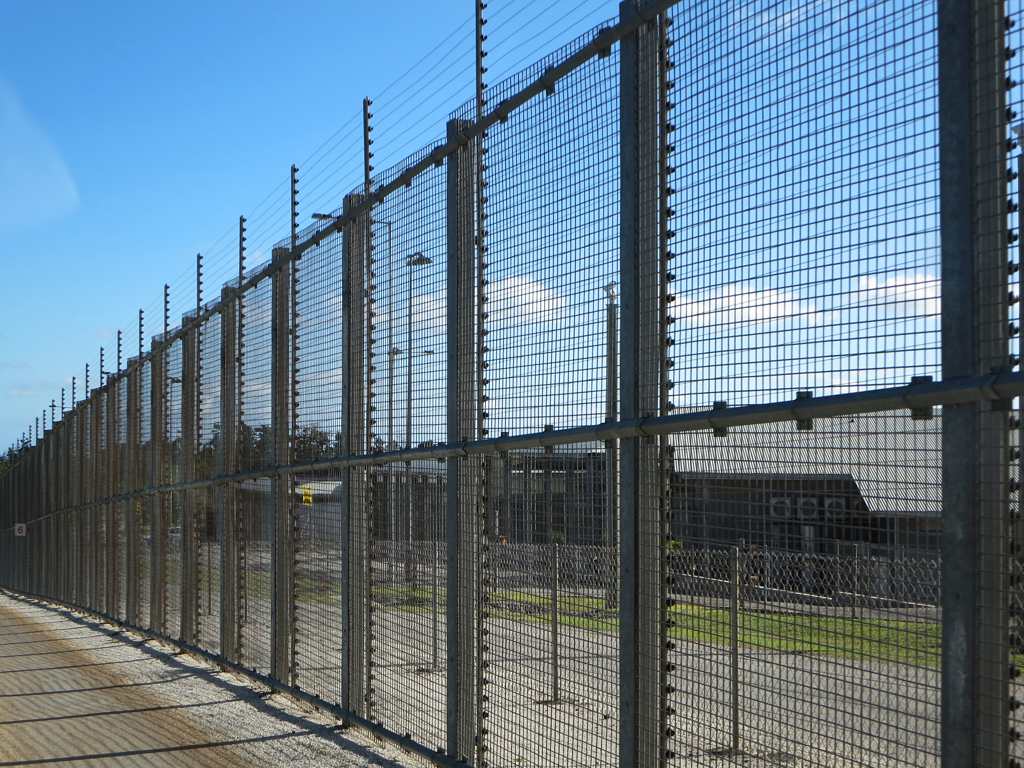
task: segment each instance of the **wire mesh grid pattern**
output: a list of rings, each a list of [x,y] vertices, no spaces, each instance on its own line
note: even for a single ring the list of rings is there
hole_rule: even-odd
[[[299,475],[295,479],[297,501],[295,515],[296,542],[294,600],[296,617],[295,666],[296,684],[333,705],[341,700],[343,643],[341,635],[342,617],[342,601],[345,591],[341,554],[342,544],[342,508],[333,490],[338,483],[338,473],[334,471]]]
[[[195,507],[194,533],[197,559],[198,608],[196,614],[197,639],[203,647],[214,649],[220,648],[221,550],[224,517],[220,498],[221,488],[206,487],[192,491]],[[195,479],[203,480],[217,476],[221,471],[223,429],[220,406],[221,350],[221,322],[219,314],[215,314],[200,326],[198,333],[197,374],[197,393],[198,397],[195,468]]]
[[[435,461],[389,464],[374,469],[372,519],[368,550],[370,568],[367,600],[373,617],[370,633],[374,698],[373,717],[427,745],[444,749],[446,702],[446,644],[443,636],[447,553],[445,547],[444,480]],[[445,442],[446,281],[445,172],[438,169],[429,171],[373,208],[376,327],[374,335],[376,426],[374,449],[389,451]],[[385,184],[408,166],[409,160],[383,174],[381,182]]]
[[[493,496],[495,542],[487,577],[490,587],[485,601],[486,657],[491,684],[488,697],[489,759],[496,765],[615,765],[618,761],[618,672],[619,668],[618,577],[615,562],[615,523],[608,510],[606,453],[601,445],[582,444],[561,447],[557,450],[507,452],[494,462],[489,488]]]
[[[513,766],[825,765],[1002,766],[1023,758],[1017,670],[1024,634],[1019,543],[1021,393],[1019,183],[1024,164],[1014,129],[1021,104],[1020,4],[907,2],[654,3],[644,0],[502,83],[484,83],[483,4],[478,7],[477,98],[448,114],[445,135],[386,171],[375,171],[372,102],[364,104],[364,179],[330,179],[331,189],[355,189],[305,226],[299,216],[300,175],[293,169],[289,236],[278,229],[279,210],[256,230],[272,260],[247,269],[239,241],[239,278],[192,312],[61,419],[0,483],[0,574],[5,585],[94,609],[220,655],[444,765]]]
[[[240,599],[238,620],[240,625],[241,643],[239,659],[248,668],[269,673],[270,662],[271,536],[271,516],[272,502],[269,479],[259,478],[241,483],[237,489],[241,519],[240,540],[242,559],[240,570]]]
[[[164,453],[162,458],[167,483],[174,484],[184,479],[184,446],[182,425],[183,371],[183,340],[177,340],[171,344],[164,354],[165,389],[166,393]],[[181,637],[181,612],[184,588],[182,574],[184,537],[183,524],[183,492],[173,492],[163,496],[167,505],[166,536],[166,593],[165,624],[167,633],[176,638]]]
[[[238,656],[245,666],[265,673],[270,671],[271,581],[271,556],[273,500],[269,478],[254,478],[240,483],[237,489],[240,517],[239,620],[241,643]],[[241,299],[239,394],[238,458],[240,471],[252,471],[272,464],[271,363],[271,280],[264,280],[243,293]]]
[[[555,92],[533,101],[487,132],[483,147],[486,151],[487,339],[489,429],[495,432],[534,432],[551,425],[560,428],[598,422],[606,418],[606,379],[605,304],[616,291],[618,246],[618,62],[610,56],[591,61],[559,82]],[[522,75],[488,89],[488,99],[494,104],[514,93],[523,81],[560,57],[555,55]],[[569,47],[571,51],[591,38],[590,34]]]
[[[671,311],[678,326],[673,353],[681,395],[677,406],[701,408],[718,399],[736,404],[792,398],[800,390],[829,394],[903,384],[918,375],[939,375],[941,278],[940,274],[936,46],[935,11],[928,3],[881,2],[869,6],[843,2],[826,4],[748,3],[740,10],[713,3],[680,4],[672,12],[674,28],[697,31],[674,44],[673,123],[677,127],[670,180],[678,239],[672,266],[677,296]]]
[[[153,553],[153,528],[148,496],[139,495],[130,499],[134,507],[136,537],[133,543],[138,577],[138,608],[137,617],[141,627],[151,628]],[[139,431],[137,490],[151,485],[153,437],[152,420],[152,381],[153,367],[151,359],[141,361],[138,377],[139,381],[138,407]]]

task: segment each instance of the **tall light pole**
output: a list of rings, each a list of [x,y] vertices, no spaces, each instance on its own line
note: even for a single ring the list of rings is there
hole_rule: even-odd
[[[394,450],[394,393],[396,348],[393,341],[394,318],[394,264],[392,242],[392,222],[386,221],[388,264],[388,413],[387,417],[388,451]],[[392,464],[387,463],[387,501],[389,516],[389,535],[393,548],[397,540],[397,529],[396,510],[394,502],[394,475]],[[394,556],[388,558],[389,570],[393,570]]]
[[[432,260],[419,251],[409,256],[406,262],[408,274],[406,348],[407,363],[406,368],[406,392],[405,447],[410,450],[412,438],[412,370],[413,352],[412,327],[413,305],[412,300],[413,274],[416,267],[430,265]],[[406,535],[407,545],[405,570],[406,582],[411,588],[414,583],[414,566],[412,553],[413,531],[413,503],[411,462],[406,461],[406,479],[407,506]]]

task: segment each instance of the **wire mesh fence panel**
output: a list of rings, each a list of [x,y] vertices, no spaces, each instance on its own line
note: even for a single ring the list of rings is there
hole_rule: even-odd
[[[117,544],[118,562],[117,571],[118,599],[116,611],[116,617],[123,621],[127,620],[128,550],[128,523],[127,516],[131,507],[131,502],[116,502],[114,512],[117,529]],[[63,558],[65,553],[58,551],[58,557]],[[58,521],[58,525],[62,525],[62,521]]]
[[[340,436],[343,425],[342,381],[343,371],[343,347],[341,335],[342,300],[342,275],[341,236],[336,234],[304,254],[296,269],[297,356],[295,373],[297,410],[293,441],[293,458],[296,463],[304,463],[337,455],[340,451]],[[246,316],[246,326],[251,321]]]
[[[72,561],[70,569],[71,593],[76,604],[83,604],[81,597],[81,583],[77,578],[79,573],[81,557],[80,536],[80,517],[78,511],[69,513],[69,545],[72,549]]]
[[[615,295],[618,267],[618,63],[615,55],[591,61],[562,80],[552,94],[530,102],[488,131],[484,144],[486,152],[486,297],[488,429],[492,432],[522,433],[599,422],[607,416],[606,383],[609,374],[607,302]],[[488,100],[495,104],[590,40],[590,34],[503,83],[488,89]]]
[[[294,170],[291,238],[261,226],[274,259],[245,271],[244,221],[239,224],[239,285],[183,316],[181,328],[155,336],[126,372],[80,398],[0,479],[0,575],[5,586],[64,599],[237,660],[427,754],[482,766],[836,765],[1005,765],[1024,758],[1018,668],[1024,644],[1020,506],[1022,421],[1020,219],[1021,1],[697,3],[623,3],[619,15],[501,83],[485,84],[484,35],[479,36],[477,98],[447,114],[446,136],[382,173],[373,169],[371,102],[365,102],[365,180],[299,229]]]
[[[162,459],[165,483],[170,484],[180,483],[184,478],[183,407],[183,343],[180,339],[173,342],[164,352],[165,406],[164,440]],[[173,492],[165,495],[167,525],[165,533],[166,563],[164,571],[166,584],[165,631],[170,636],[176,638],[181,636],[183,573],[183,511],[184,497],[182,492]]]
[[[446,692],[445,585],[444,489],[443,466],[436,462],[418,461],[375,465],[369,470],[372,490],[369,559],[370,640],[374,696],[373,717],[397,732],[410,734],[418,741],[438,749],[445,745]],[[374,384],[375,420],[374,449],[389,450],[440,443],[445,440],[446,272],[446,170],[440,166],[419,176],[414,183],[387,197],[373,212],[376,329],[373,336],[377,371]],[[387,184],[436,145],[431,145],[382,175],[377,183]]]
[[[145,495],[137,495],[131,501],[135,518],[136,540],[134,544],[137,560],[136,569],[137,573],[138,617],[142,628],[149,628],[151,615],[152,537],[152,522],[147,508],[148,500]],[[151,389],[152,385],[152,362],[148,359],[141,362],[139,376],[138,417],[139,443],[138,449],[139,463],[139,473],[136,479],[137,488],[141,490],[148,486],[152,475],[152,450],[153,446]]]
[[[494,459],[490,487],[494,503],[490,512],[495,537],[487,573],[482,576],[491,587],[485,592],[483,621],[486,633],[487,695],[488,763],[497,766],[533,765],[618,766],[619,587],[614,547],[608,531],[616,525],[614,512],[609,509],[605,450],[597,444],[577,444],[550,451],[515,451]]]
[[[115,475],[112,479],[112,494],[119,499],[114,502],[114,516],[116,523],[117,547],[117,600],[116,617],[124,621],[128,620],[127,607],[127,593],[129,566],[129,552],[128,543],[129,531],[128,516],[132,502],[123,500],[124,496],[133,490],[131,456],[129,449],[129,374],[124,374],[117,381],[115,451]],[[56,479],[59,485],[61,479],[61,470],[58,466]],[[65,506],[58,497],[58,508]],[[58,562],[62,556],[58,550]]]
[[[323,473],[298,473],[292,477],[294,530],[294,668],[297,685],[332,703],[341,702],[342,670],[342,604],[345,586],[342,571],[343,520],[346,514],[341,497],[338,471]],[[332,235],[305,254],[295,266],[295,353],[294,430],[291,449],[293,462],[300,464],[336,456],[342,452],[344,351],[341,334],[343,305],[343,268],[341,235]]]
[[[182,603],[184,598],[183,593],[183,515],[184,491],[167,493],[167,517],[166,544],[167,558],[165,571],[166,587],[166,602],[165,631],[171,638],[181,638]]]
[[[106,557],[107,549],[107,528],[103,507],[98,505],[93,507],[90,512],[90,524],[93,530],[92,549],[93,564],[92,581],[93,598],[92,605],[93,610],[103,612],[105,604],[106,570],[108,562]],[[97,561],[102,561],[102,565]]]
[[[224,519],[219,489],[214,485],[196,490],[194,498],[195,508],[196,583],[199,591],[196,617],[197,637],[204,647],[215,650],[220,648],[221,590],[221,545]],[[221,368],[221,316],[215,313],[200,326],[197,362],[197,396],[198,400],[196,437],[195,476],[197,480],[210,480],[219,474],[222,461],[222,436],[220,390]]]
[[[800,390],[825,395],[907,384],[913,376],[939,376],[941,282],[940,277],[936,4],[887,0],[873,5],[757,2],[734,8],[710,1],[672,7],[673,110],[672,197],[674,240],[674,362],[676,406],[707,409],[715,400],[735,405],[793,399]]]
[[[446,278],[445,269],[447,258],[445,171],[441,167],[424,172],[412,184],[388,196],[373,212],[374,305],[375,315],[374,349],[378,366],[374,388],[377,409],[374,447],[387,450],[443,442],[445,431]],[[381,176],[379,184],[391,183],[408,165],[428,153],[433,144]]]
[[[272,314],[271,295],[271,280],[262,281],[244,293],[242,300],[242,317],[241,345],[242,353],[240,408],[241,416],[238,443],[240,467],[242,471],[251,471],[271,466],[274,461],[271,428],[271,408],[272,398],[271,375]]]
[[[443,748],[445,741],[447,648],[446,625],[447,586],[447,553],[444,533],[446,485],[443,465],[432,462],[413,462],[407,473],[404,466],[373,467],[377,474],[374,531],[387,531],[387,517],[392,506],[404,507],[407,515],[411,509],[411,531],[403,527],[398,538],[374,535],[369,546],[374,690],[376,695],[375,718],[397,732],[411,734],[417,741],[433,748]]]
[[[678,232],[673,255],[673,393],[677,412],[845,393],[906,384],[914,377],[941,377],[937,17],[934,4],[873,4],[755,3],[736,9],[709,3],[678,5],[671,11],[673,79],[672,228]],[[668,565],[678,603],[668,610],[680,660],[675,666],[678,755],[717,765],[725,754],[778,754],[814,765],[938,764],[940,610],[938,545],[941,534],[941,419],[917,422],[902,413],[729,430],[727,435],[675,435]],[[699,709],[687,703],[699,691],[703,698]]]
[[[93,604],[92,577],[94,565],[93,558],[93,542],[94,530],[91,523],[92,511],[90,504],[91,498],[92,443],[91,414],[91,403],[85,402],[79,413],[80,444],[79,468],[79,492],[81,496],[79,540],[82,555],[79,564],[79,574],[83,604],[90,608]]]
[[[240,657],[245,665],[263,672],[270,671],[271,592],[272,588],[271,556],[274,503],[270,478],[257,478],[241,482],[238,487],[240,518],[239,555],[240,559],[239,586]],[[237,436],[240,471],[250,471],[273,464],[271,358],[272,333],[271,280],[264,280],[244,293],[241,300],[240,342],[241,362],[239,374],[239,431]]]
[[[341,485],[338,471],[298,473],[295,478],[295,539],[296,543],[294,596],[295,604],[295,680],[302,688],[327,701],[337,704],[341,699],[343,646],[342,631],[342,603],[346,586],[342,570],[343,521],[346,514],[340,491]]]
[[[242,665],[264,673],[269,672],[270,660],[271,590],[271,553],[273,500],[270,481],[267,477],[241,482],[238,486],[239,521],[240,527],[239,543],[240,553],[238,620],[240,624],[241,647],[239,655]]]
[[[196,623],[197,637],[203,647],[215,650],[220,646],[221,551],[220,542],[222,519],[218,511],[216,490],[210,487],[194,491],[195,517],[196,575],[197,597]]]
[[[900,413],[814,420],[813,430],[799,430],[794,423],[729,429],[727,435],[674,434],[668,571],[673,673],[671,677],[677,754],[698,764],[718,765],[730,753],[738,764],[751,757],[782,756],[797,763],[847,765],[936,765],[939,753],[938,728],[940,696],[940,574],[941,420],[915,421]]]
[[[107,571],[111,565],[108,555],[108,532],[106,506],[100,500],[108,495],[106,484],[106,458],[108,447],[107,424],[107,402],[106,391],[101,390],[96,393],[94,401],[94,417],[93,427],[96,433],[94,439],[95,452],[93,458],[94,465],[92,474],[94,506],[92,512],[93,516],[94,532],[93,606],[96,611],[105,612],[106,607]]]

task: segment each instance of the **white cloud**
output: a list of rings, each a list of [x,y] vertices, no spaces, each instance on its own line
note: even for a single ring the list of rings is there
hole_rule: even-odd
[[[941,307],[941,290],[939,278],[927,273],[911,273],[902,275],[896,275],[880,281],[872,276],[861,276],[858,281],[858,294],[856,305],[877,308],[885,315],[891,317],[920,317],[939,314]]]
[[[796,2],[784,2],[775,4],[769,10],[750,15],[754,31],[766,43],[777,45],[787,42],[799,33],[801,25],[828,8],[824,0],[796,0]],[[832,14],[828,14],[828,19],[818,21],[820,25],[831,21]]]
[[[447,311],[446,292],[442,290],[436,293],[413,296],[413,316],[412,323],[416,326],[426,326],[433,329],[444,328],[446,324],[446,315]]]
[[[523,325],[554,322],[559,319],[566,304],[565,299],[542,283],[522,276],[509,276],[487,286],[487,311],[489,315],[488,323],[498,325],[515,323]],[[446,323],[447,303],[444,290],[436,293],[413,296],[413,322],[435,328],[443,328]]]
[[[488,286],[488,310],[491,321],[495,323],[514,322],[525,324],[552,322],[558,319],[565,306],[565,299],[538,281],[533,281],[523,276],[510,276]]]
[[[6,233],[44,223],[72,212],[78,207],[79,197],[75,182],[59,152],[40,127],[27,112],[12,87],[0,79],[0,233]]]
[[[761,324],[798,321],[814,325],[818,319],[818,308],[812,303],[801,300],[795,293],[771,288],[762,289],[748,284],[733,283],[719,287],[704,298],[681,298],[674,306],[672,311],[675,318],[692,326],[716,326],[733,323],[750,324]]]

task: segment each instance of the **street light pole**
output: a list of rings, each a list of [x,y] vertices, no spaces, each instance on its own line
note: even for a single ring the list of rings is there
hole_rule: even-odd
[[[407,364],[406,379],[405,447],[410,450],[412,437],[412,361],[413,357],[412,324],[413,306],[412,302],[413,276],[414,267],[429,265],[433,260],[418,251],[409,257],[406,264],[408,270],[406,349]],[[413,503],[411,462],[407,461],[405,466],[407,503],[406,538],[406,555],[405,574],[407,585],[411,588],[414,583],[414,572],[412,551],[413,537]]]
[[[386,222],[388,259],[388,405],[387,424],[388,444],[386,450],[393,450],[395,445],[394,436],[394,405],[395,359],[396,351],[393,338],[394,316],[394,265],[392,243],[392,222]],[[387,501],[389,520],[389,538],[391,542],[391,552],[388,558],[388,567],[393,579],[394,567],[394,551],[397,540],[397,529],[396,508],[394,502],[395,485],[393,467],[387,464]]]

